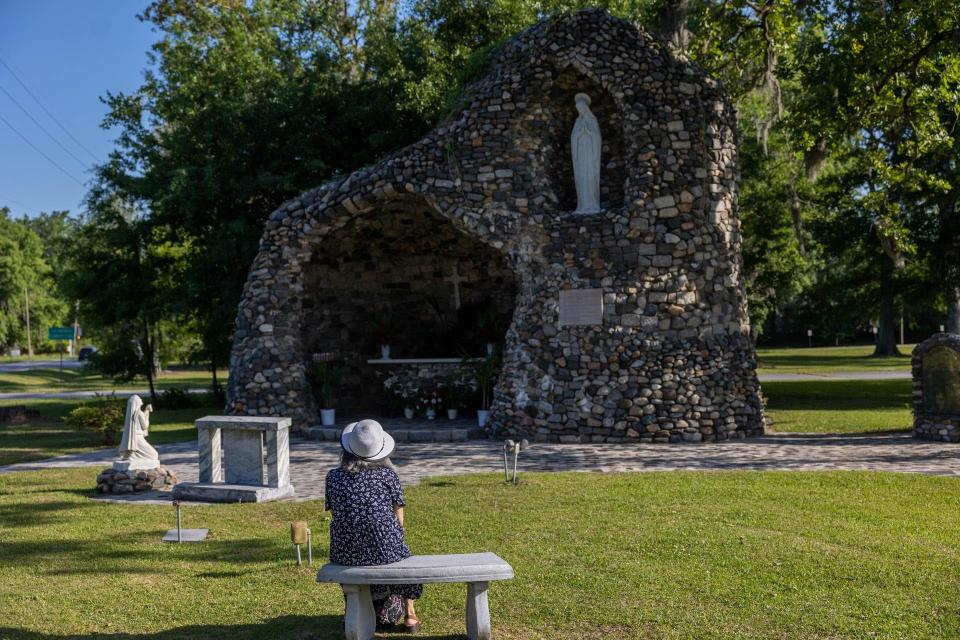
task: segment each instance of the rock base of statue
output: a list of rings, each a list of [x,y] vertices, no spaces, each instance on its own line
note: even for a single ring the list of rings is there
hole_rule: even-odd
[[[120,470],[113,467],[103,470],[97,477],[97,492],[104,494],[114,494],[135,493],[158,490],[169,489],[178,483],[176,475],[167,468],[161,466],[150,469]]]

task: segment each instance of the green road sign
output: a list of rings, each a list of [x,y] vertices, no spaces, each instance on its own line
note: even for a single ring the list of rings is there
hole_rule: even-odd
[[[74,327],[50,327],[48,330],[48,340],[74,340]]]

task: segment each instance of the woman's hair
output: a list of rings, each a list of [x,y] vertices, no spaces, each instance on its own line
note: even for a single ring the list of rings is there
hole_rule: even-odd
[[[342,469],[349,473],[356,473],[371,469],[380,468],[394,468],[389,457],[374,461],[368,461],[358,457],[351,453],[343,450],[341,451],[340,464]]]

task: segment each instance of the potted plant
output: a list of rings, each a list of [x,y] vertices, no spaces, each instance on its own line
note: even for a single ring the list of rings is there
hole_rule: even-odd
[[[436,413],[441,404],[440,395],[436,387],[432,387],[425,390],[419,401],[419,407],[424,413],[428,420],[434,420],[436,417]]]
[[[311,377],[315,395],[321,406],[321,425],[326,426],[333,426],[335,422],[335,410],[334,406],[336,389],[345,372],[343,368],[327,362],[313,362],[311,369]]]
[[[461,369],[454,372],[445,380],[443,385],[444,397],[444,404],[447,408],[448,420],[456,420],[458,417],[459,410],[463,408],[467,400],[476,390],[471,372]]]
[[[492,300],[488,300],[477,320],[477,325],[480,337],[484,342],[486,346],[486,356],[491,358],[494,354],[496,349],[496,340],[501,336],[501,321],[496,306]]]
[[[415,414],[414,406],[417,396],[418,390],[414,381],[403,377],[397,373],[393,373],[385,379],[383,385],[385,390],[394,396],[399,404],[403,406],[403,412],[406,419],[412,419]]]
[[[393,315],[389,307],[384,306],[377,312],[375,329],[377,345],[379,346],[381,359],[389,360],[391,355],[391,343],[394,337],[394,320]]]
[[[495,353],[480,359],[468,360],[466,364],[481,394],[481,405],[477,412],[478,426],[485,426],[489,413],[490,401],[492,397],[493,383],[499,373],[499,367]]]

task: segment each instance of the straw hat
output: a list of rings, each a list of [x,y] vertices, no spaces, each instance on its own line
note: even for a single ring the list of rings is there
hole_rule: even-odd
[[[387,457],[393,451],[395,444],[394,440],[382,427],[376,420],[366,419],[346,425],[341,436],[341,444],[344,450],[363,460],[370,461],[376,461]]]

